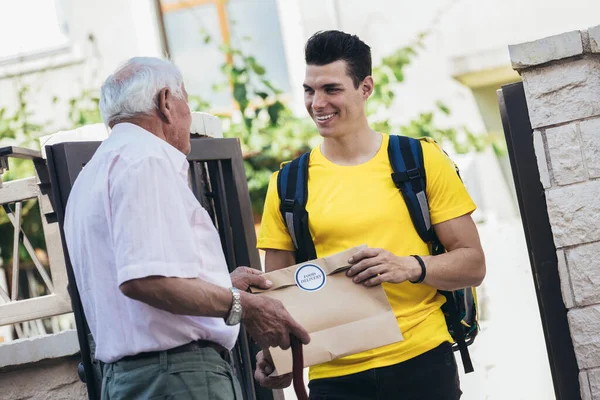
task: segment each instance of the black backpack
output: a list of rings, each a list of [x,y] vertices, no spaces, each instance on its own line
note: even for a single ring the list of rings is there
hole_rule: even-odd
[[[431,255],[444,254],[445,249],[437,237],[431,223],[426,192],[426,181],[421,140],[428,141],[439,147],[431,138],[415,139],[403,136],[389,135],[388,155],[393,171],[391,178],[402,194],[417,232],[423,241],[429,244]],[[300,263],[317,258],[308,223],[308,213],[305,208],[308,197],[308,165],[310,153],[306,153],[281,167],[278,175],[277,186],[282,216],[296,250],[295,254],[296,262]],[[473,372],[473,366],[466,346],[472,344],[479,330],[477,314],[477,297],[475,287],[453,291],[438,291],[446,297],[447,301],[442,307],[449,331],[454,340],[453,349],[460,351],[465,373]]]

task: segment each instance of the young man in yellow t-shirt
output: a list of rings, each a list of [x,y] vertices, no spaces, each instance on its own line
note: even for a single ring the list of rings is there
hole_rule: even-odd
[[[370,247],[353,256],[349,261],[353,265],[348,274],[358,284],[373,285],[382,284],[395,314],[404,339],[400,342],[312,367],[309,374],[310,399],[459,399],[461,394],[456,364],[450,344],[452,340],[440,308],[446,299],[436,290],[450,290],[479,285],[485,274],[485,262],[476,227],[470,215],[476,208],[447,156],[434,143],[422,142],[430,215],[436,234],[447,250],[444,255],[430,256],[428,248],[416,231],[403,198],[391,179],[392,168],[387,155],[388,135],[376,132],[368,126],[365,109],[367,100],[373,91],[370,48],[357,37],[338,31],[324,31],[311,36],[306,45],[305,105],[324,142],[312,151],[309,159],[307,211],[310,231],[319,258],[365,243]],[[266,250],[266,270],[271,271],[295,264],[294,245],[281,215],[276,172],[269,183],[258,247]],[[267,377],[273,366],[259,353],[255,376],[264,387],[281,388],[291,384],[291,376]],[[422,269],[417,259],[409,255],[420,255],[427,267],[423,283],[412,284],[421,277]]]

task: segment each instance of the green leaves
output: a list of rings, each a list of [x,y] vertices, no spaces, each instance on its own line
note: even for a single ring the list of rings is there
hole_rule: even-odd
[[[236,102],[238,103],[240,111],[243,113],[248,106],[248,102],[246,85],[242,83],[238,82],[234,82],[233,91],[233,96]]]
[[[251,57],[246,57],[246,62],[258,76],[264,76],[266,72],[264,67],[257,62],[255,58],[250,56]]]
[[[230,57],[231,63],[226,62],[220,67],[226,81],[215,86],[215,90],[230,90],[239,111],[230,117],[225,117],[227,129],[224,133],[225,137],[239,137],[244,156],[247,179],[254,212],[258,214],[262,213],[264,198],[272,172],[278,169],[281,162],[291,160],[320,143],[320,137],[313,122],[307,116],[295,117],[282,97],[282,91],[271,81],[265,68],[254,56],[247,54],[243,50],[223,45],[221,51]],[[441,143],[451,144],[458,153],[482,149],[486,145],[481,136],[473,134],[463,127],[440,127],[439,117],[450,116],[451,108],[439,100],[431,110],[423,112],[406,124],[401,125],[392,121],[389,111],[395,101],[397,91],[406,78],[405,69],[414,60],[428,33],[421,33],[411,45],[405,46],[384,57],[379,65],[372,69],[375,83],[374,91],[367,104],[367,112],[371,126],[379,132],[398,133],[414,137],[430,136]]]
[[[264,86],[270,90],[273,94],[278,95],[282,94],[282,91],[277,88],[269,81],[265,79],[262,79],[261,82]]]
[[[443,113],[446,115],[450,115],[450,110],[443,102],[439,101],[437,101],[436,104],[437,108]]]
[[[231,94],[239,112],[234,112],[232,116],[224,118],[224,126],[228,127],[224,133],[226,137],[239,137],[243,153],[245,167],[253,210],[257,214],[261,214],[268,184],[273,171],[278,170],[281,162],[293,159],[298,154],[309,149],[312,138],[318,138],[314,124],[306,118],[299,118],[295,116],[280,97],[282,93],[269,79],[265,68],[256,58],[230,46],[221,46],[224,55],[230,55],[231,63],[226,62],[220,67],[226,82],[213,86],[217,90],[231,90]]]
[[[98,123],[102,122],[102,120],[99,109],[99,93],[96,91],[85,90],[78,96],[68,100],[69,107],[68,116],[72,125],[70,129],[79,127],[90,124]]]
[[[201,111],[205,112],[210,108],[210,104],[206,101],[198,96],[192,95],[188,95],[188,104],[192,112],[197,111]]]
[[[208,44],[212,43],[212,38],[208,32],[205,28],[201,28],[199,32],[202,38],[202,40],[205,45]]]
[[[434,110],[422,112],[415,118],[402,126],[391,122],[389,110],[393,105],[397,90],[405,80],[404,70],[414,59],[418,54],[418,49],[423,48],[423,42],[427,35],[427,32],[419,34],[413,45],[402,47],[391,54],[382,58],[381,64],[373,68],[373,77],[375,84],[374,91],[367,104],[367,113],[372,127],[380,132],[397,133],[416,138],[426,136],[431,137],[442,144],[453,146],[455,152],[462,153],[473,151],[482,151],[489,143],[489,135],[475,135],[463,126],[441,128],[436,116],[448,116],[452,113],[450,107],[441,101],[436,101]]]
[[[280,114],[280,113],[286,109],[285,105],[279,101],[276,101],[276,102],[272,104],[267,107],[268,114],[270,118],[270,125],[273,127],[277,126],[279,120]]]
[[[470,130],[463,126],[444,128],[439,127],[435,121],[435,113],[431,112],[425,112],[405,125],[400,127],[401,134],[415,138],[424,137],[430,137],[434,139],[442,145],[452,145],[455,152],[459,154],[463,154],[474,151],[482,151],[491,143],[489,135],[478,135],[471,132]]]
[[[40,147],[35,139],[40,135],[42,126],[32,121],[33,113],[30,109],[28,102],[28,97],[30,90],[29,85],[22,85],[18,88],[17,95],[16,109],[0,108],[0,147],[4,141],[7,145],[19,145],[36,149]]]

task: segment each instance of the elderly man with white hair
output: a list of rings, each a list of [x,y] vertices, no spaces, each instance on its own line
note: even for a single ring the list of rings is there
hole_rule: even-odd
[[[102,390],[102,399],[166,398],[221,399],[242,399],[240,388],[230,365],[222,357],[234,346],[241,321],[259,345],[289,347],[291,333],[307,344],[311,338],[292,318],[279,301],[246,293],[249,284],[267,288],[272,284],[255,271],[242,266],[229,275],[217,232],[210,219],[187,185],[191,117],[182,76],[176,67],[167,61],[154,58],[133,58],[107,78],[101,89],[100,110],[105,123],[112,128],[110,136],[103,142],[74,183],[66,209],[65,236],[79,291],[91,333],[96,343],[95,358],[105,363]]]

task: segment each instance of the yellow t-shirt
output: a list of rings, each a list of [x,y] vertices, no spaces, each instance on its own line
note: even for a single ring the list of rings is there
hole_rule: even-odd
[[[318,257],[324,257],[361,244],[385,249],[398,256],[407,256],[412,254],[429,255],[428,246],[420,238],[412,223],[409,213],[401,194],[392,182],[391,175],[392,171],[387,152],[389,136],[384,134],[381,146],[377,154],[370,161],[354,166],[339,166],[326,159],[318,147],[312,150],[309,161],[308,200],[306,207],[309,214],[309,226]],[[403,341],[311,367],[309,373],[310,379],[328,378],[351,374],[374,368],[387,366],[408,360],[432,349],[446,341],[452,341],[440,307],[446,300],[437,290],[424,284],[403,283],[397,284],[383,283],[384,288],[404,338]],[[476,208],[448,157],[434,143],[422,142],[429,205],[432,224],[437,224],[472,212]],[[258,248],[294,251],[294,247],[280,212],[276,172],[272,177],[269,184],[258,242]]]

